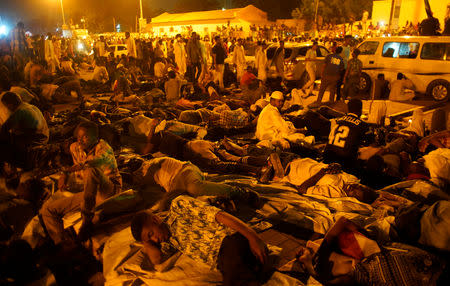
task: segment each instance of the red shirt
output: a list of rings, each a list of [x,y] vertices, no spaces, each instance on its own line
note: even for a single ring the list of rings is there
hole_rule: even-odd
[[[240,85],[242,86],[245,85],[247,86],[251,84],[254,79],[255,81],[256,77],[253,73],[246,71],[243,75],[241,79]]]

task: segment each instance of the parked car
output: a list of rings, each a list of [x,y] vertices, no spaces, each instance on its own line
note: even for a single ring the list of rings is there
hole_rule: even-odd
[[[305,59],[307,51],[311,48],[312,44],[310,43],[292,43],[290,42],[285,44],[284,78],[289,81],[297,82],[301,85],[305,83],[309,80],[309,76],[306,70],[306,64]],[[330,52],[323,46],[319,45],[317,51],[317,67],[316,78],[320,78],[324,59]],[[271,62],[279,45],[280,44],[272,44],[267,48],[266,53],[267,58],[269,63]],[[278,75],[277,71],[275,66],[269,66],[268,77],[277,77]]]
[[[128,50],[126,45],[124,44],[113,44],[108,46],[109,51],[114,53],[114,57],[120,57],[123,55],[128,55]]]
[[[405,36],[401,37],[390,37],[370,38],[361,43],[358,47],[361,52],[359,58],[363,63],[363,72],[360,83],[360,90],[364,92],[370,91],[373,79],[379,74],[383,74],[388,81],[392,81],[396,79],[398,73],[403,73],[405,76],[413,81],[416,92],[425,93],[436,100],[441,101],[448,100],[450,89],[450,37],[446,36],[432,37]]]

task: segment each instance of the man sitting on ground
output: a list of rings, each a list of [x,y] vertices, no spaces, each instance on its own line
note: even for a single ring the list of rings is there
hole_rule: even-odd
[[[362,112],[362,101],[358,99],[351,99],[348,103],[348,113],[344,116],[332,123],[328,141],[324,151],[324,161],[327,163],[336,162],[341,164],[344,168],[344,169],[351,170],[356,168],[356,162],[358,155],[358,149],[361,145],[368,127],[367,124],[360,119]]]
[[[282,92],[278,91],[274,91],[270,97],[270,102],[261,112],[257,121],[256,136],[260,141],[264,141],[273,146],[279,146],[285,150],[291,148],[290,143],[296,143],[299,141],[307,139],[313,141],[314,137],[307,138],[296,129],[292,123],[282,118],[280,111],[284,103],[284,96]]]
[[[138,241],[142,241],[144,247],[143,251],[154,265],[162,264],[163,260],[162,246],[170,243],[183,253],[198,262],[207,264],[213,269],[218,268],[223,276],[223,282],[225,286],[244,285],[261,285],[267,281],[271,274],[270,267],[268,263],[268,248],[255,231],[235,217],[217,208],[187,196],[181,196],[172,202],[168,216],[163,220],[157,216],[148,212],[144,212],[136,215],[131,224],[131,230],[134,238]]]
[[[3,104],[12,114],[1,127],[0,136],[0,147],[1,151],[0,160],[0,166],[4,162],[14,163],[21,167],[25,166],[27,162],[28,152],[29,148],[32,147],[47,144],[49,137],[49,131],[46,120],[41,112],[36,106],[23,102],[18,94],[11,92],[5,92],[1,99]]]
[[[391,84],[390,89],[389,100],[394,101],[411,101],[415,96],[415,94],[413,90],[414,88],[414,84],[411,80],[406,78],[402,73],[398,73],[397,76],[397,80],[393,81]]]
[[[104,140],[98,138],[98,126],[91,122],[82,122],[76,127],[75,134],[77,141],[70,146],[70,151],[75,165],[65,170],[60,179],[58,186],[60,190],[67,190],[76,192],[77,186],[68,186],[68,173],[75,173],[76,178],[83,185],[79,186],[82,191],[77,193],[70,197],[66,197],[58,199],[49,199],[43,206],[40,211],[44,223],[49,235],[55,244],[63,242],[66,238],[64,233],[63,216],[71,212],[81,211],[83,222],[79,234],[79,238],[83,239],[87,239],[90,234],[90,229],[92,228],[95,206],[121,191],[122,179],[118,169],[113,150]]]

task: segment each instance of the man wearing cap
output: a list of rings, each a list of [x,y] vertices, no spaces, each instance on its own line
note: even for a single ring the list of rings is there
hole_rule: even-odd
[[[292,123],[283,119],[281,115],[280,111],[284,103],[284,96],[282,92],[278,91],[274,91],[270,97],[270,102],[261,112],[257,122],[256,137],[261,141],[266,141],[263,143],[269,143],[269,146],[278,146],[285,150],[290,148],[289,142],[296,142],[300,140],[304,140],[305,136],[301,133],[297,133],[297,130]]]

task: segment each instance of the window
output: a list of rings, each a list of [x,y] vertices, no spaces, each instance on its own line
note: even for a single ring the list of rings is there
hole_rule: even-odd
[[[422,59],[433,60],[444,60],[444,58],[446,51],[446,43],[425,43],[423,46],[421,53],[421,57]]]
[[[383,57],[398,58],[416,58],[420,45],[419,43],[413,42],[386,42],[383,47],[383,51],[382,55]]]
[[[117,50],[120,51],[126,50],[126,47],[124,46],[117,46]]]
[[[309,47],[303,47],[299,49],[297,57],[298,56],[306,56],[307,51],[311,48]]]
[[[359,49],[361,53],[359,54],[364,55],[374,55],[378,47],[379,43],[380,42],[374,41],[368,41],[363,43],[357,48]]]

